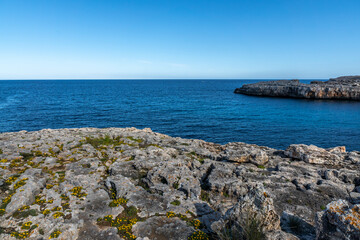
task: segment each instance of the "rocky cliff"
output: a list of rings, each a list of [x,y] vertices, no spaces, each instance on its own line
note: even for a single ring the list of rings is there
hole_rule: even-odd
[[[279,97],[299,98],[314,99],[326,99],[349,100],[360,100],[360,76],[347,76],[333,79],[326,81],[314,81],[309,84],[302,83],[297,80],[288,80],[268,81],[251,84],[245,84],[240,88],[235,89],[235,93],[258,96]]]
[[[220,145],[203,141],[175,138],[153,132],[149,129],[140,130],[132,128],[124,129],[111,128],[105,129],[84,128],[78,129],[44,130],[33,132],[0,133],[0,239],[113,239],[258,239],[359,239],[360,235],[360,152],[346,152],[345,147],[325,149],[310,145],[291,145],[284,151],[242,143],[232,143]]]

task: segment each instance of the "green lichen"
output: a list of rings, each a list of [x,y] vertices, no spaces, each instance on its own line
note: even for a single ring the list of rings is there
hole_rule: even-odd
[[[182,203],[178,200],[175,200],[170,203],[171,204],[177,206],[181,204]]]
[[[210,197],[209,193],[203,190],[201,190],[201,192],[200,197],[202,201],[210,202]]]
[[[95,148],[99,148],[99,147],[104,145],[107,146],[111,145],[115,146],[123,144],[123,141],[119,140],[121,139],[120,137],[112,138],[110,136],[106,135],[105,137],[95,138],[90,137],[86,137],[84,143],[90,144],[91,145]]]

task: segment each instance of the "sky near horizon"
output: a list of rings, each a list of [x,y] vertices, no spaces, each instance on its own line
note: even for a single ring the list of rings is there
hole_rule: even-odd
[[[245,78],[249,79],[272,78],[326,78],[344,75],[360,75],[360,0],[188,0],[106,0],[0,0],[0,79],[88,79],[176,78]]]

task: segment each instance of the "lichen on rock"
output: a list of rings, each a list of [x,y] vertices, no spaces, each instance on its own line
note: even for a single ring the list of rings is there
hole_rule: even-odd
[[[122,128],[97,129],[93,128],[74,129],[44,130],[32,132],[23,131],[0,134],[0,231],[0,239],[26,238],[38,239],[221,239],[222,229],[232,229],[240,234],[256,233],[260,239],[316,239],[314,227],[318,227],[317,238],[327,236],[326,224],[320,224],[324,219],[344,232],[357,236],[357,228],[351,228],[340,215],[331,218],[329,203],[346,198],[345,217],[351,218],[349,211],[355,211],[360,200],[359,151],[347,152],[344,147],[326,149],[304,145],[291,145],[286,151],[244,143],[232,143],[221,145],[200,140],[175,138],[146,129]],[[284,217],[284,212],[289,212],[312,231],[294,232]],[[317,212],[324,210],[321,216],[316,219]]]

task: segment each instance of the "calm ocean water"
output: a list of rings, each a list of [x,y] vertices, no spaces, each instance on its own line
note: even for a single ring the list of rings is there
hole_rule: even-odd
[[[149,127],[154,131],[185,138],[196,138],[223,144],[229,142],[238,141],[257,144],[282,149],[293,143],[313,144],[323,147],[331,147],[345,144],[348,150],[360,150],[360,102],[266,98],[247,96],[232,93],[235,89],[245,83],[256,82],[252,80],[94,80],[82,81],[67,81],[0,81],[0,132],[26,130],[31,131],[45,128],[110,127],[133,127],[142,128]]]

